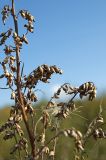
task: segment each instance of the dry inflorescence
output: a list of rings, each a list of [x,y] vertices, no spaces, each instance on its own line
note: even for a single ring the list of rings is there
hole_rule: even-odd
[[[10,152],[11,155],[17,151],[19,152],[19,157],[21,160],[21,151],[24,150],[25,158],[31,160],[41,159],[43,160],[46,156],[46,159],[50,157],[54,160],[56,156],[56,146],[58,139],[62,136],[73,138],[75,143],[75,148],[77,152],[81,155],[84,152],[86,140],[92,135],[96,140],[99,138],[106,138],[106,132],[102,129],[100,125],[104,123],[104,122],[101,110],[96,118],[92,121],[88,127],[87,132],[84,134],[75,128],[71,128],[62,130],[58,126],[58,122],[65,119],[70,116],[74,112],[80,109],[80,106],[76,106],[75,98],[78,94],[81,100],[84,96],[88,96],[88,98],[91,102],[96,96],[96,88],[93,82],[87,82],[83,84],[78,87],[74,87],[67,83],[63,84],[51,98],[47,105],[43,108],[39,118],[36,120],[36,112],[37,108],[33,107],[33,103],[38,101],[38,97],[37,97],[35,88],[39,82],[48,83],[54,73],[57,74],[62,74],[62,70],[55,65],[49,66],[46,64],[39,66],[35,69],[28,75],[23,75],[24,65],[21,68],[20,54],[24,43],[28,45],[27,35],[29,32],[33,33],[34,29],[33,23],[35,22],[34,17],[26,10],[20,10],[17,15],[15,12],[14,0],[11,0],[12,4],[11,6],[5,5],[1,13],[2,15],[2,19],[4,26],[6,19],[10,16],[12,16],[14,24],[14,28],[9,28],[7,31],[0,34],[0,45],[4,48],[3,53],[4,51],[4,59],[0,63],[4,72],[0,75],[0,79],[6,79],[6,87],[0,89],[10,89],[11,93],[10,98],[14,101],[14,105],[11,106],[10,115],[7,121],[4,125],[0,126],[0,133],[4,132],[4,136],[3,139],[6,140],[14,138],[16,142]],[[22,35],[19,35],[18,30],[18,19],[20,15],[27,22],[24,26],[26,30],[26,33]],[[64,92],[65,94],[70,96],[69,102],[59,101],[55,101],[61,98],[61,92]],[[46,136],[48,130],[52,131],[51,138],[47,141]],[[23,131],[22,123],[24,123],[28,134],[28,138],[27,139],[24,129]],[[11,38],[13,41],[13,45],[9,45],[7,41]],[[39,123],[42,128],[39,135],[38,128]],[[79,159],[79,155],[75,155],[75,159]]]

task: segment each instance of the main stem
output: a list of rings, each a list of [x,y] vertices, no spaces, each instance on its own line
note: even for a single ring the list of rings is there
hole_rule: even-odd
[[[24,105],[23,96],[21,90],[21,83],[20,68],[20,50],[18,45],[16,45],[16,58],[17,74],[17,86],[18,100],[20,104],[20,108],[22,112],[23,119],[27,130],[31,146],[32,150],[32,152],[33,160],[35,160],[36,151],[35,150],[35,142],[34,135],[30,128],[28,123],[28,119],[26,114]],[[15,14],[15,11],[14,0],[12,0],[12,14],[14,22],[15,31],[17,34],[18,36],[18,25],[17,18]]]

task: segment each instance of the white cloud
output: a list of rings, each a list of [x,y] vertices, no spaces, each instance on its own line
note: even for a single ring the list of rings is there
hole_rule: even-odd
[[[57,91],[60,87],[62,85],[56,84],[52,86],[50,90],[50,91],[52,95],[56,92],[57,92]]]
[[[57,91],[61,86],[61,84],[56,84],[52,86],[50,90],[50,93],[53,97],[54,93],[58,92]],[[67,97],[64,91],[62,89],[60,96],[60,100],[68,101],[66,100],[68,100],[70,96],[67,95]]]

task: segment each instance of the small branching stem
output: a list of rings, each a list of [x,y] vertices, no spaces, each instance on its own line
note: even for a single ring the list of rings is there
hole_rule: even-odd
[[[36,156],[40,155],[41,152],[42,154],[43,149],[48,145],[54,140],[58,137],[64,132],[61,131],[54,136],[47,142],[46,142],[44,146],[42,146],[40,150],[36,153]]]

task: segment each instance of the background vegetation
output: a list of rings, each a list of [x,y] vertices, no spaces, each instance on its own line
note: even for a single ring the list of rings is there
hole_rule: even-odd
[[[100,105],[100,103],[103,109],[103,115],[106,122],[106,95],[102,96],[104,97],[99,97],[92,101],[91,102],[87,100],[79,101],[77,101],[77,104],[83,106],[80,113],[74,114],[70,116],[59,124],[60,126],[61,124],[61,128],[70,128],[74,126],[75,128],[79,130],[83,133],[85,132],[89,124],[97,115],[99,110]],[[106,158],[106,150],[105,152],[106,147],[106,143],[105,139],[100,138],[102,139],[94,140],[93,138],[89,138],[89,139],[86,145],[85,155],[87,160],[105,160]],[[60,138],[58,141],[56,148],[56,160],[67,160],[74,159],[74,155],[73,144],[74,146],[73,140],[68,137],[60,137]],[[6,142],[2,140],[3,134],[1,134],[0,137],[0,160],[11,160],[17,157],[18,153],[14,155],[10,155],[10,149],[13,145],[16,142],[13,140],[7,140]],[[5,107],[5,108],[0,109],[0,124],[3,124],[7,119],[8,116],[9,118],[9,107]],[[38,108],[37,112],[38,110],[37,116],[39,116],[39,114],[41,111],[42,106],[46,104],[46,100],[41,102],[38,105],[34,106]],[[52,133],[49,132],[46,138],[48,139]],[[104,125],[103,127],[105,131],[106,129],[106,125]],[[38,129],[40,133],[40,124],[38,128]]]

